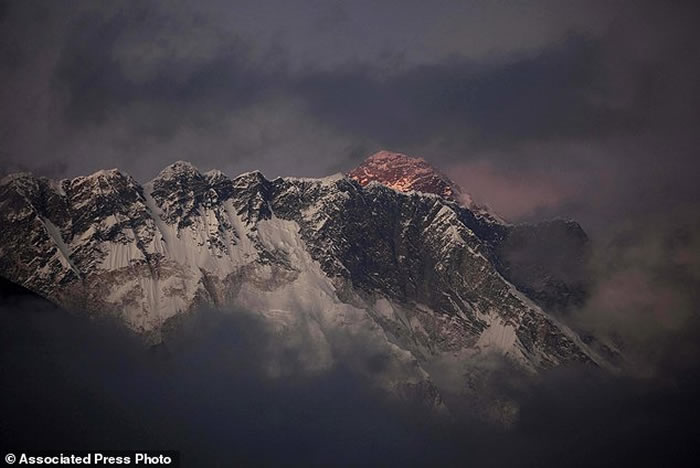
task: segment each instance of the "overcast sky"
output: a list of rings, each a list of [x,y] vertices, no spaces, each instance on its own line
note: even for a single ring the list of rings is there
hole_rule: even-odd
[[[691,2],[589,0],[493,1],[286,1],[18,1],[0,0],[0,172],[23,170],[58,178],[85,174],[103,168],[119,167],[145,182],[166,165],[178,159],[189,160],[203,170],[218,168],[231,175],[258,168],[268,175],[321,176],[350,169],[380,147],[424,157],[510,220],[524,220],[559,215],[577,218],[591,231],[623,217],[631,219],[676,210],[688,216],[697,211],[698,127],[700,120],[700,42],[696,32],[699,16]]]

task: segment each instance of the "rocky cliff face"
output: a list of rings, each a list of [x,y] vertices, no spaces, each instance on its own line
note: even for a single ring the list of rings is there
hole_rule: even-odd
[[[604,363],[578,337],[548,314],[516,287],[542,275],[525,269],[507,255],[509,243],[527,242],[527,234],[466,206],[455,188],[428,175],[420,182],[407,182],[408,193],[377,183],[340,175],[319,179],[279,178],[270,181],[257,171],[230,178],[217,171],[202,174],[188,162],[178,162],[164,169],[152,182],[141,185],[123,171],[111,170],[59,182],[24,174],[11,175],[0,182],[0,274],[70,309],[119,317],[130,328],[157,342],[168,327],[201,305],[248,310],[260,315],[277,335],[300,348],[310,373],[330,367],[338,356],[354,352],[350,343],[362,342],[364,349],[388,358],[377,383],[391,391],[441,406],[440,392],[466,392],[475,366],[489,355],[504,357],[531,372],[568,362]],[[279,362],[270,362],[270,373],[285,372]],[[549,292],[547,283],[531,295],[539,300],[537,291]],[[415,190],[430,186],[440,194]]]
[[[363,186],[376,182],[402,192],[418,192],[434,194],[457,203],[466,208],[473,218],[469,220],[470,227],[493,248],[494,260],[499,271],[512,283],[549,312],[563,313],[572,306],[580,306],[585,299],[588,286],[586,267],[590,248],[588,238],[576,221],[557,219],[539,223],[511,225],[485,206],[479,206],[466,191],[444,174],[434,168],[423,159],[387,151],[380,151],[373,155],[348,174]]]

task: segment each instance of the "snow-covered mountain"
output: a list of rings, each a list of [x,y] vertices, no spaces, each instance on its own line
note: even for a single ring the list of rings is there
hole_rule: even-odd
[[[537,304],[560,299],[535,283],[545,277],[560,281],[566,293],[570,285],[555,272],[528,272],[520,256],[508,254],[534,228],[511,226],[468,207],[457,186],[426,172],[427,163],[418,166],[411,181],[410,170],[390,155],[379,153],[364,165],[399,166],[393,179],[370,184],[367,170],[357,168],[349,177],[340,174],[321,179],[279,178],[270,181],[257,171],[230,178],[218,171],[201,173],[188,162],[177,162],[164,169],[155,179],[143,185],[119,170],[100,171],[85,177],[55,181],[20,172],[0,181],[0,275],[72,310],[118,317],[131,329],[156,341],[183,316],[203,305],[258,313],[280,340],[298,348],[309,373],[332,367],[335,360],[356,350],[357,342],[371,355],[384,356],[381,374],[365,368],[384,389],[442,407],[441,394],[467,392],[476,369],[490,356],[503,356],[530,372],[573,361],[604,364],[603,359]],[[575,223],[561,221],[555,229],[573,232],[584,245],[586,237]],[[285,373],[282,359],[268,363],[271,374]]]

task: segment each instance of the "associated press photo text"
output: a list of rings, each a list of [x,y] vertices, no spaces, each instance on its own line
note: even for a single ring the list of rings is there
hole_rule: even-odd
[[[65,466],[139,466],[162,467],[179,467],[179,453],[174,451],[85,451],[63,452],[38,451],[34,452],[28,451],[19,451],[6,454],[4,458],[6,465],[17,465],[22,466],[27,465],[56,466],[60,465]]]

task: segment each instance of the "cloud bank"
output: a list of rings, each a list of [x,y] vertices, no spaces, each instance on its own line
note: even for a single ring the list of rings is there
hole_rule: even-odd
[[[3,371],[8,378],[3,388],[1,433],[3,449],[50,447],[92,449],[147,448],[180,450],[184,466],[205,464],[211,466],[238,464],[273,465],[285,464],[324,465],[491,466],[615,466],[631,463],[641,467],[689,461],[697,431],[693,417],[700,374],[693,358],[666,369],[662,378],[652,380],[615,376],[592,369],[559,369],[531,379],[504,369],[494,373],[489,385],[519,402],[519,418],[512,427],[495,426],[466,412],[449,417],[433,415],[412,404],[398,402],[377,391],[345,361],[324,373],[293,372],[271,379],[261,364],[275,338],[253,319],[241,313],[208,311],[197,315],[162,346],[150,349],[112,323],[104,324],[68,315],[41,300],[17,296],[3,299],[0,310]],[[686,357],[697,357],[697,340],[684,343]],[[289,349],[289,362],[295,363],[294,349]]]

